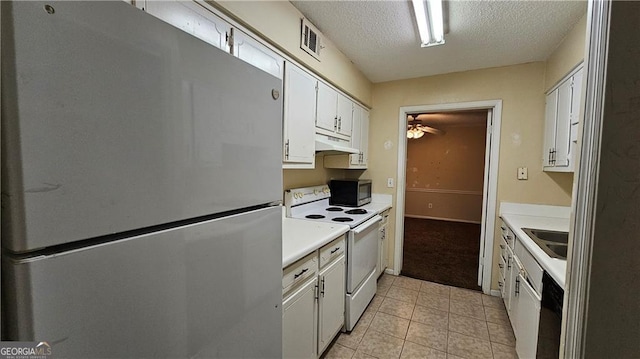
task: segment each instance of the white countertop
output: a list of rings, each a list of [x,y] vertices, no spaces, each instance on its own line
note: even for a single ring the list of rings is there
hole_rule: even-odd
[[[285,218],[285,212],[283,206],[283,230],[282,239],[283,261],[283,268],[288,266],[347,232],[351,228],[347,225],[313,221],[301,219]],[[391,196],[375,195],[372,202],[359,208],[380,213],[391,207]]]
[[[389,203],[385,202],[372,202],[368,204],[360,207],[369,211],[374,211],[378,213],[379,214],[386,210],[391,208],[392,207],[390,201]]]
[[[500,216],[509,227],[513,230],[515,235],[525,247],[529,251],[544,270],[564,289],[565,285],[566,269],[566,260],[554,258],[547,255],[521,228],[529,228],[568,232],[570,226],[568,216],[556,217],[547,217],[539,215],[505,213],[501,213]]]
[[[350,227],[348,225],[309,221],[310,220],[283,218],[282,251],[283,249],[283,268],[284,268],[314,251],[338,237],[349,231]]]

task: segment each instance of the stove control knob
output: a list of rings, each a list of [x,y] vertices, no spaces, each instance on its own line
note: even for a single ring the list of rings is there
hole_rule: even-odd
[[[319,190],[315,189],[314,190],[314,195],[318,196],[317,195],[321,192]]]
[[[324,194],[329,193],[329,188],[328,187],[324,187],[323,192],[326,193]]]

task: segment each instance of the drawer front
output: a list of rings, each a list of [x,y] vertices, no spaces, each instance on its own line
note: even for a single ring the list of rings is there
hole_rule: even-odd
[[[336,258],[345,253],[345,247],[346,243],[344,234],[330,243],[324,246],[320,250],[320,268],[322,268]]]
[[[513,232],[509,226],[503,221],[501,221],[501,232],[502,238],[506,244],[510,246],[513,250],[515,246],[515,236]]]
[[[388,223],[389,213],[390,215],[390,210],[388,209],[381,213],[381,215],[382,219],[380,225],[386,225]]]
[[[504,280],[506,276],[506,260],[502,257],[500,257],[499,260],[498,267],[499,273],[499,277],[503,279]]]
[[[306,279],[316,276],[318,269],[318,262],[317,251],[315,251],[284,269],[282,282],[283,294],[287,293],[301,284],[306,281]]]
[[[508,246],[504,238],[504,236],[501,240],[500,238],[500,254],[501,258],[505,261],[507,261],[508,257],[508,252],[507,254],[508,249],[507,248]]]
[[[530,282],[539,295],[542,289],[542,282],[543,270],[534,258],[529,252],[523,244],[518,240],[514,252],[522,264],[523,268],[527,273],[527,277]]]

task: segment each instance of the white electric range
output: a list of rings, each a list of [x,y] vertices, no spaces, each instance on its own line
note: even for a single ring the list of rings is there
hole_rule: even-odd
[[[376,290],[376,267],[378,255],[378,224],[382,218],[375,212],[359,208],[329,205],[330,191],[328,185],[319,186],[291,189],[285,191],[285,204],[287,217],[306,220],[345,224],[350,226],[351,230],[347,233],[347,246],[346,250],[347,266],[347,271],[345,307],[345,331],[351,331],[375,294]]]

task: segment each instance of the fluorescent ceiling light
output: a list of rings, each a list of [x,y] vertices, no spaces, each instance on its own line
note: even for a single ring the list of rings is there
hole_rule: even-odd
[[[421,40],[421,46],[426,47],[445,44],[442,0],[412,0],[418,28]]]

